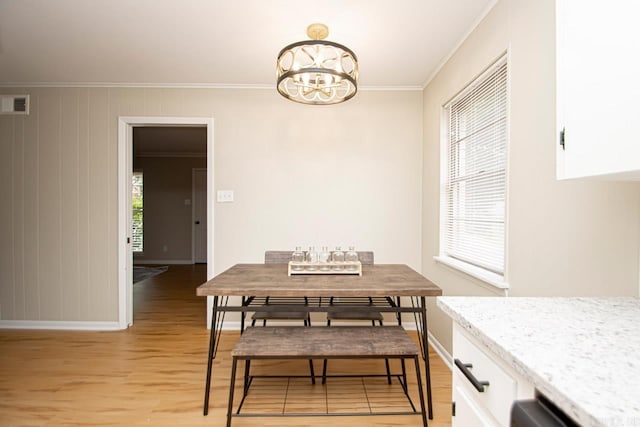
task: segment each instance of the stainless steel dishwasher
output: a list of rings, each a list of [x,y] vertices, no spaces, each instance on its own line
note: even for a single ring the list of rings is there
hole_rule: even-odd
[[[580,426],[568,417],[568,416],[542,395],[537,395],[535,399],[517,401],[512,405],[511,412],[511,427],[578,427]]]

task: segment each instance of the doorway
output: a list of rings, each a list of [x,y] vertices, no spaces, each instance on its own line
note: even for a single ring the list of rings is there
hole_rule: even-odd
[[[132,233],[132,206],[133,140],[134,128],[147,127],[165,127],[169,128],[182,127],[206,127],[206,169],[202,168],[205,172],[201,177],[205,182],[204,197],[200,194],[200,200],[204,199],[206,214],[206,223],[210,225],[201,236],[205,250],[204,260],[207,264],[207,278],[211,278],[214,272],[213,259],[213,220],[214,214],[212,205],[208,210],[206,200],[212,200],[211,195],[214,187],[213,172],[213,118],[151,117],[119,117],[118,144],[118,235],[119,239],[118,250],[118,304],[119,310],[118,321],[120,329],[125,329],[133,324],[133,289],[132,282],[133,260]],[[184,199],[183,204],[190,204],[192,200]]]
[[[161,126],[133,127],[133,179],[140,176],[144,179],[143,197],[134,197],[133,236],[133,257],[134,265],[161,265],[194,264],[194,238],[201,240],[199,247],[201,256],[200,263],[206,264],[206,126]],[[193,191],[193,169],[201,171],[198,191]],[[199,217],[195,219],[197,229],[201,227],[203,234],[194,234],[194,213]],[[143,211],[142,220],[136,215],[136,207]],[[135,184],[133,194],[137,196]]]

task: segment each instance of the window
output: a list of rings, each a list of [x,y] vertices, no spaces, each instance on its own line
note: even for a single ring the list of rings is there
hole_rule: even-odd
[[[134,172],[132,178],[132,252],[143,252],[143,176],[142,172]]]
[[[444,107],[443,127],[446,131],[444,143],[447,164],[443,165],[443,181],[441,199],[441,256],[460,262],[476,271],[482,271],[504,276],[505,262],[505,215],[507,140],[507,57],[503,57]]]

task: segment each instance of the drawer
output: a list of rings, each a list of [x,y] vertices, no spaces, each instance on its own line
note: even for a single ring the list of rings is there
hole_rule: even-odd
[[[453,388],[453,399],[456,404],[455,407],[455,415],[452,419],[452,427],[499,427],[494,417],[487,414],[485,410],[477,405],[473,398],[469,396],[465,386],[462,386]]]
[[[509,426],[511,404],[517,397],[517,381],[502,367],[500,363],[476,344],[473,339],[455,327],[453,347],[454,357],[464,364],[472,365],[467,370],[479,381],[486,381],[490,384],[484,387],[484,392],[478,391],[457,365],[453,366],[454,373],[453,377],[454,387],[461,387],[469,397],[473,399],[477,405],[483,408],[496,419],[500,426]]]

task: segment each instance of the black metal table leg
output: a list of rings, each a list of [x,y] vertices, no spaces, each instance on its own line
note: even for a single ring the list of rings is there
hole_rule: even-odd
[[[417,384],[419,392],[420,403],[422,420],[423,420],[423,427],[427,427],[428,423],[425,415],[424,400],[422,386],[420,369],[418,357],[414,358],[417,377]],[[431,407],[429,402],[429,412],[431,412]],[[428,398],[430,402],[430,390]],[[432,419],[432,416],[430,414],[429,419]],[[428,374],[426,378],[429,378]]]
[[[215,351],[216,339],[216,328],[217,312],[218,296],[214,296],[213,302],[212,313],[209,348],[206,380],[204,402],[203,415],[208,415],[209,403],[210,387],[212,372],[212,368]]]
[[[226,426],[229,427],[231,426],[231,419],[233,415],[233,401],[235,386],[237,363],[238,360],[237,357],[233,357],[232,364],[232,368],[230,382],[229,393],[227,413],[227,422]]]
[[[428,415],[429,419],[433,419],[432,400],[431,382],[430,371],[429,353],[428,346],[428,328],[427,324],[426,301],[426,297],[422,296],[420,299],[422,323],[422,338],[424,352],[423,357],[425,365],[425,372],[427,389]]]
[[[240,314],[241,320],[240,329],[240,333],[241,335],[244,331],[245,327],[245,323],[246,311],[242,310]],[[245,307],[246,301],[246,297],[244,296],[242,296],[242,301],[241,303],[242,307]]]

